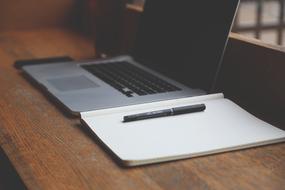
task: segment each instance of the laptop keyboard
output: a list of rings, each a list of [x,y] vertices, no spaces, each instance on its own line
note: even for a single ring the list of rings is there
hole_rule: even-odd
[[[83,65],[82,67],[119,91],[128,97],[132,97],[136,95],[141,96],[146,96],[144,95],[163,93],[177,91],[181,90],[181,89],[169,83],[162,79],[161,79],[146,71],[127,62],[113,62],[111,63],[98,64],[88,65]]]

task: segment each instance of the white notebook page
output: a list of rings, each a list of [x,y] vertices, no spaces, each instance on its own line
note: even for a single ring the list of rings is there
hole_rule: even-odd
[[[125,108],[119,111],[107,112],[102,112],[98,115],[90,114],[83,115],[82,119],[110,150],[120,158],[126,165],[137,165],[198,156],[208,154],[232,150],[273,143],[280,142],[285,140],[285,132],[267,123],[260,120],[247,112],[231,101],[220,97],[207,100],[202,100],[193,102],[191,99],[176,103],[173,101],[169,104],[159,103],[141,107],[137,110]],[[165,109],[181,105],[180,103],[184,105],[189,105],[203,102],[206,106],[206,110],[202,112],[150,119],[124,123],[122,121],[123,116],[133,114],[156,110],[161,108]]]

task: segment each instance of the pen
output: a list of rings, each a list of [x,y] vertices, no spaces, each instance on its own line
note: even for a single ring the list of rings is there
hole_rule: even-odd
[[[136,114],[132,115],[128,115],[123,117],[123,122],[128,122],[141,120],[154,118],[170,116],[185,114],[189,113],[200,112],[205,110],[206,108],[205,104],[195,104],[197,105],[192,105],[180,107],[176,107],[168,109],[154,111]]]

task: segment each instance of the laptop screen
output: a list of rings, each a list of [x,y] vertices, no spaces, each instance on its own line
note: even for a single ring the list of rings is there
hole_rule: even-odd
[[[138,32],[134,50],[134,57],[141,63],[192,88],[198,88],[210,92],[218,72],[224,49],[236,10],[239,0],[147,0],[145,6]]]

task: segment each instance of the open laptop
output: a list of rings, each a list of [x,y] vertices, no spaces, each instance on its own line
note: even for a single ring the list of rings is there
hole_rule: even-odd
[[[73,113],[78,113],[88,111],[157,101],[195,96],[206,94],[210,92],[215,82],[219,69],[231,26],[238,4],[238,0],[214,0],[210,1],[204,0],[195,1],[183,0],[147,0],[141,20],[134,49],[130,55],[99,60],[76,62],[65,62],[59,63],[24,66],[23,70],[63,104],[67,108]]]

